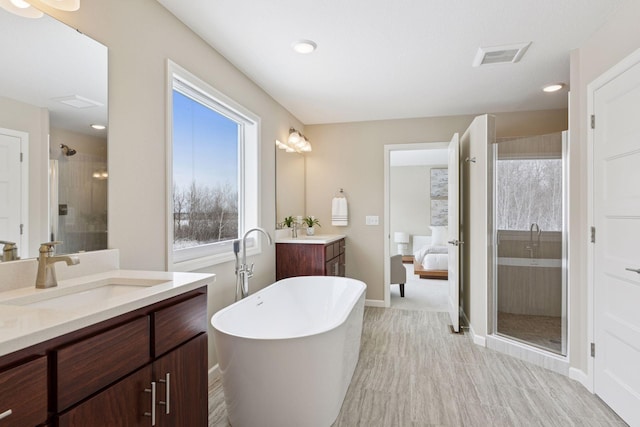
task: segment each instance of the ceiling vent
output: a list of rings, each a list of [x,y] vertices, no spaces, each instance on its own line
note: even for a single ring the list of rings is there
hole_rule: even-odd
[[[473,67],[478,67],[482,65],[492,64],[515,63],[519,61],[525,53],[532,42],[524,43],[489,47],[480,47],[472,63]]]
[[[72,95],[68,96],[55,98],[52,98],[53,101],[56,101],[75,108],[81,109],[94,107],[98,107],[104,105],[99,102],[77,95]]]

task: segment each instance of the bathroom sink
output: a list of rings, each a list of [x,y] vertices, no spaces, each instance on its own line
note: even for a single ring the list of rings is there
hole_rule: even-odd
[[[121,278],[110,278],[81,284],[74,286],[52,288],[44,290],[38,290],[33,294],[0,302],[0,304],[14,305],[35,308],[60,309],[67,309],[76,307],[101,303],[129,294],[138,290],[168,282],[164,280]]]

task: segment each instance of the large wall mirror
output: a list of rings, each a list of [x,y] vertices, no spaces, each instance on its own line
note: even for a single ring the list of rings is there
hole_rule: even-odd
[[[3,60],[0,69],[0,241],[16,242],[20,258],[37,257],[40,242],[59,240],[65,242],[55,251],[65,253],[103,249],[107,247],[107,110],[108,52],[106,47],[49,16],[33,19],[16,16],[0,8],[0,50]],[[92,125],[106,126],[96,130]]]
[[[276,220],[278,224],[283,222],[284,218],[290,216],[295,217],[301,215],[305,215],[305,156],[299,153],[291,152],[276,148]]]

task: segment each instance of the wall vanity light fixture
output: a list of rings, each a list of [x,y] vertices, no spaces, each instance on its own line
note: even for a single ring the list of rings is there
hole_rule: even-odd
[[[40,18],[43,16],[43,12],[40,11],[32,6],[28,3],[23,0],[0,0],[0,7],[16,15],[27,18]]]
[[[304,135],[303,135],[298,131],[291,127],[289,131],[289,136],[286,142],[282,142],[276,139],[276,145],[278,148],[286,150],[286,152],[294,152],[301,153],[313,151],[311,145]]]

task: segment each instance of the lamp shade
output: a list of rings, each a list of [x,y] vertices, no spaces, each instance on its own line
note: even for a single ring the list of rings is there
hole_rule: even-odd
[[[409,234],[405,232],[395,232],[394,235],[394,241],[397,243],[409,243]]]

